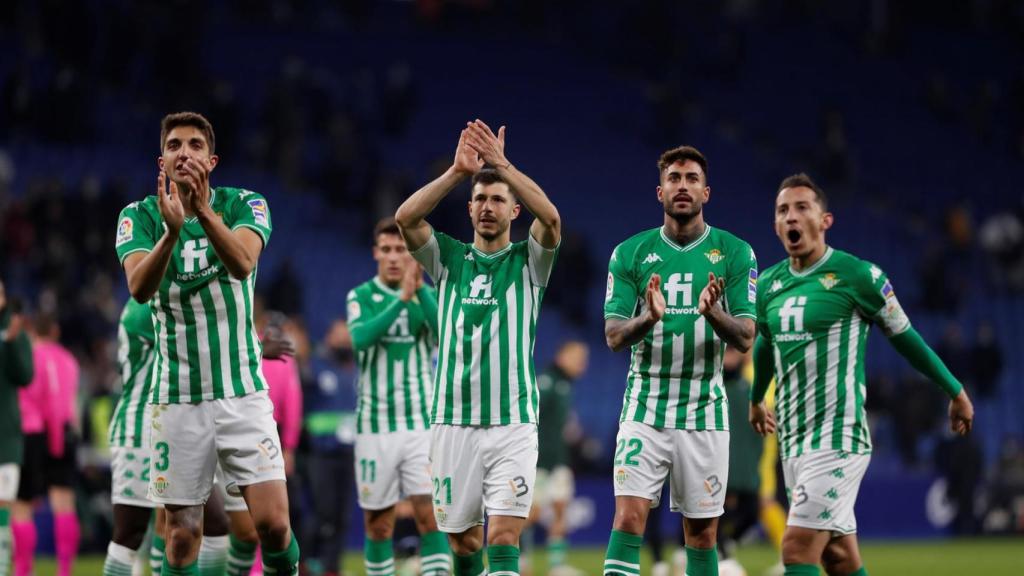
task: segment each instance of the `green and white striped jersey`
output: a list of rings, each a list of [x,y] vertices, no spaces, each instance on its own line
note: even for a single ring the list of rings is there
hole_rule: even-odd
[[[707,225],[702,235],[686,246],[677,245],[660,227],[639,233],[618,245],[611,256],[604,310],[605,318],[631,319],[646,310],[646,286],[654,272],[659,274],[666,303],[665,316],[633,348],[620,421],[642,422],[653,427],[692,430],[729,430],[728,407],[722,377],[724,344],[698,309],[699,296],[708,283],[709,272],[725,280],[724,308],[731,316],[754,318],[757,277],[756,257],[748,243],[725,231]]]
[[[357,412],[357,433],[382,433],[403,430],[424,430],[429,428],[429,406],[433,375],[432,371],[433,357],[436,350],[436,335],[431,332],[429,322],[416,296],[409,303],[400,303],[399,292],[375,278],[351,290],[347,297],[348,323],[354,331],[364,323],[370,321],[392,306],[399,306],[397,316],[380,338],[370,346],[357,351],[357,361],[359,369],[359,394]]]
[[[154,333],[150,306],[129,299],[122,312],[118,328],[118,362],[121,386],[121,393],[109,426],[108,440],[109,446],[139,448],[147,443],[149,431],[146,407],[151,398],[152,370],[155,363]]]
[[[533,358],[538,312],[559,248],[547,250],[532,238],[511,244],[498,252],[488,254],[435,230],[429,241],[412,254],[423,266],[438,287],[439,353],[431,416],[433,424],[487,426],[537,422],[538,398]]]
[[[198,220],[194,217],[186,219],[164,278],[150,303],[153,310],[157,352],[152,402],[157,404],[196,403],[207,400],[240,396],[266,389],[267,385],[260,369],[261,347],[252,323],[253,289],[257,274],[255,269],[245,280],[234,279],[223,265]],[[266,200],[254,192],[236,188],[219,187],[211,189],[211,206],[230,229],[249,228],[259,234],[265,246],[271,234],[271,220]],[[131,253],[151,250],[163,234],[164,226],[155,195],[123,208],[119,219],[116,247],[121,263]]]
[[[864,407],[866,390],[864,365],[867,336],[870,324],[877,323],[889,338],[905,331],[910,325],[885,274],[875,265],[829,247],[819,262],[800,272],[793,271],[787,259],[767,269],[761,277],[757,299],[759,333],[772,344],[777,386],[776,404],[779,442],[782,458],[788,458],[819,450],[834,450],[859,454],[871,453],[871,441]]]

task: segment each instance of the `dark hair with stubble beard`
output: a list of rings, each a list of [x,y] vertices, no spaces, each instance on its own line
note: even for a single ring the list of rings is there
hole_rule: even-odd
[[[519,203],[518,198],[506,181],[494,168],[483,168],[474,174],[471,180],[471,188],[474,188],[478,184],[485,186],[498,183],[502,183],[506,185],[514,202]]]
[[[813,181],[810,176],[805,173],[799,173],[788,176],[784,179],[778,187],[777,194],[786,188],[805,187],[812,190],[815,194],[815,198],[823,212],[827,212],[827,207],[828,203],[826,195],[822,188]]]
[[[195,112],[185,111],[166,115],[161,122],[161,133],[160,150],[163,151],[168,133],[175,128],[181,126],[189,126],[194,127],[202,132],[206,140],[211,156],[215,151],[215,134],[211,123],[202,115]]]
[[[661,156],[658,162],[659,174],[663,174],[668,167],[675,163],[684,163],[689,160],[696,162],[701,167],[704,177],[705,184],[707,184],[708,178],[708,164],[706,158],[700,151],[693,147],[689,146],[682,146],[665,151]]]

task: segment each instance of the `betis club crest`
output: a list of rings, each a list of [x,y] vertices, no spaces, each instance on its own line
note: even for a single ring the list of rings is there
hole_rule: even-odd
[[[819,280],[826,290],[830,290],[836,286],[840,281],[834,273],[827,273],[822,276]]]

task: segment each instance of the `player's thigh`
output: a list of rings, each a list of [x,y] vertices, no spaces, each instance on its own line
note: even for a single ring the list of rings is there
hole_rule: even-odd
[[[523,518],[528,517],[532,504],[538,454],[538,443],[537,428],[535,424],[515,424],[506,426],[495,426],[484,429],[484,443],[482,447],[484,470],[483,488],[484,492],[483,500],[488,516],[496,515]]]
[[[432,492],[432,483],[430,475],[430,454],[431,434],[429,430],[409,431],[400,434],[403,448],[402,458],[399,464],[400,487],[402,498],[408,498],[414,496],[430,496]]]
[[[0,464],[0,503],[8,503],[14,501],[17,496],[21,470],[19,465],[15,463]]]
[[[215,438],[209,404],[204,402],[196,404],[180,404],[150,405],[152,426],[148,498],[159,504],[183,506],[203,505],[212,488],[216,465]]]
[[[575,494],[575,484],[574,475],[571,468],[565,465],[559,465],[551,472],[551,500],[554,502],[562,502],[566,503],[571,501]]]
[[[552,497],[551,484],[552,471],[547,469],[538,468],[536,472],[534,487],[534,494],[533,503],[534,507],[542,509],[550,506],[553,501]]]
[[[818,451],[787,459],[784,464],[788,492],[790,496],[790,510],[787,525],[827,531],[836,536],[856,533],[857,527],[854,508],[860,485],[870,463],[870,456],[836,451]]]
[[[399,433],[357,434],[355,446],[355,465],[354,470],[359,506],[365,510],[382,510],[394,506],[400,499],[400,465],[403,449]]]
[[[663,486],[670,470],[672,454],[672,441],[669,430],[662,430],[637,422],[626,421],[620,423],[613,464],[613,473],[614,493],[616,497],[625,496],[643,498],[651,501],[651,507],[659,506]]]
[[[119,446],[112,446],[111,451],[111,497],[113,505],[120,505],[151,509],[155,507],[155,503],[147,498],[148,487],[150,480],[150,455],[151,451],[148,447],[142,448]]]
[[[273,405],[266,390],[243,396],[210,401],[216,440],[216,448],[227,492],[231,494],[238,488],[276,480],[285,481],[284,459],[276,423],[273,418]]]
[[[439,530],[447,533],[460,534],[484,522],[483,498],[484,467],[480,450],[481,439],[484,432],[484,428],[438,424],[433,427],[430,454],[432,488],[435,516]]]
[[[672,510],[680,512],[687,518],[697,519],[714,518],[722,515],[724,511],[729,464],[729,433],[725,431],[706,431],[672,430],[673,448],[671,475],[671,490]]]

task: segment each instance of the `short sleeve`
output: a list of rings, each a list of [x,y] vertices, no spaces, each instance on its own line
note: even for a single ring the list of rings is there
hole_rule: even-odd
[[[735,317],[744,317],[756,319],[757,282],[758,274],[756,257],[749,245],[741,243],[735,251],[735,257],[730,256],[727,267],[725,293],[729,313]]]
[[[431,236],[425,244],[411,253],[414,259],[421,264],[434,283],[437,284],[445,267],[449,265],[453,257],[461,257],[464,250],[464,244],[445,234],[432,229]]]
[[[614,250],[609,263],[609,268],[604,309],[604,315],[605,319],[612,317],[630,319],[634,316],[639,294],[638,286],[630,265],[631,258],[625,253],[626,251],[621,245]]]
[[[265,248],[268,244],[272,229],[272,223],[268,203],[262,195],[248,190],[242,190],[238,192],[238,196],[230,205],[230,229],[235,230],[242,228],[249,228],[259,235]]]
[[[549,249],[544,247],[530,234],[528,234],[528,260],[531,277],[531,281],[537,286],[542,287],[546,287],[552,270],[558,254],[559,246]]]
[[[755,308],[756,314],[756,328],[759,334],[770,341],[771,337],[770,327],[768,323],[767,306],[767,289],[761,286],[756,286],[755,290],[756,296]]]
[[[910,328],[910,322],[895,294],[892,284],[884,272],[876,265],[865,262],[863,268],[858,273],[853,282],[854,292],[853,297],[857,306],[865,316],[879,326],[888,338],[904,332]]]
[[[354,289],[348,292],[346,299],[346,319],[349,326],[352,327],[359,324],[363,319],[363,315],[367,311],[363,310],[363,305],[360,301],[357,291]]]
[[[123,209],[119,215],[115,241],[115,247],[119,260],[123,264],[128,255],[137,252],[150,252],[154,247],[158,238],[157,229],[158,223],[154,221],[152,216],[143,209],[141,202],[134,202]]]

